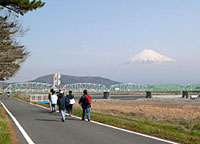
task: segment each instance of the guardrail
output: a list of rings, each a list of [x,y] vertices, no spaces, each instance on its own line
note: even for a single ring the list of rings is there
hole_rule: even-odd
[[[48,102],[49,101],[48,96],[48,94],[28,94],[27,97],[29,97],[29,101],[32,102]]]

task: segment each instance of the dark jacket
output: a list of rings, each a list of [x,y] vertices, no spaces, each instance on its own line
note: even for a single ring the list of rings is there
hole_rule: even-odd
[[[70,101],[70,99],[74,99],[74,95],[72,94],[68,94],[70,95],[66,95],[66,105],[69,105]]]
[[[64,94],[58,93],[57,96],[58,96],[57,105],[60,106],[60,102],[59,99],[64,96]],[[60,110],[60,107],[59,108]]]
[[[51,101],[51,95],[53,94],[49,93],[48,96],[49,101]]]
[[[72,99],[74,98],[74,95],[73,94],[69,94],[69,98]]]
[[[61,110],[65,110],[66,109],[65,105],[66,105],[65,101],[66,103],[66,98],[63,94],[63,96],[60,96],[58,100],[59,106],[60,111]]]
[[[79,100],[79,104],[81,104],[82,108],[86,108],[91,107],[91,104],[86,104],[84,100],[85,96],[86,95],[82,95],[80,99]]]

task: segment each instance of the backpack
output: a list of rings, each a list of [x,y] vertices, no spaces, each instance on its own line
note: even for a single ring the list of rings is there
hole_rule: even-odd
[[[91,100],[90,96],[86,94],[84,98],[84,100],[85,104],[91,104]]]

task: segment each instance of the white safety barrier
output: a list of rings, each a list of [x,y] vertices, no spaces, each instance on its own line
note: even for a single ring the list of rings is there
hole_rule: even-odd
[[[48,96],[48,94],[29,94],[27,95],[29,98],[31,103],[32,102],[48,102],[49,101]]]

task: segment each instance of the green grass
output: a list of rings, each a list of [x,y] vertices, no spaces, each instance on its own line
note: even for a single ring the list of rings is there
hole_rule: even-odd
[[[6,118],[3,114],[2,116],[2,108],[0,108],[0,144],[11,144],[10,133],[8,125],[8,121],[7,123]]]
[[[200,131],[200,119],[199,122],[195,125],[194,125],[193,129],[196,130]]]

